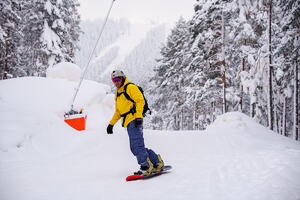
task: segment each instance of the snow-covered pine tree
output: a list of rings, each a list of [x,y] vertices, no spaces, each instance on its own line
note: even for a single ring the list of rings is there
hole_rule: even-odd
[[[276,37],[280,41],[276,45],[274,49],[274,64],[275,68],[274,72],[275,86],[275,107],[276,115],[275,113],[276,119],[277,131],[283,135],[288,136],[292,133],[288,130],[292,130],[292,115],[287,114],[293,112],[293,107],[291,106],[293,101],[292,94],[293,94],[292,89],[292,80],[294,76],[292,64],[288,58],[289,56],[289,50],[284,47],[286,39],[286,33],[282,30],[281,26],[281,20],[278,20],[277,25],[280,28],[276,30]],[[282,7],[275,4],[275,8],[279,9],[276,13],[280,19],[282,19],[284,14],[283,13]]]
[[[27,66],[26,71],[27,75],[30,76],[39,75],[41,70],[41,56],[42,46],[40,41],[40,37],[42,33],[43,29],[43,12],[39,11],[42,3],[38,1],[32,2],[34,1],[23,1],[21,12],[23,21],[22,25],[23,27],[22,31],[24,36],[22,42],[23,50],[22,55],[22,59],[25,66]]]
[[[277,45],[275,51],[275,60],[277,68],[276,78],[282,81],[277,82],[281,89],[283,97],[280,98],[284,100],[283,106],[284,105],[282,113],[284,121],[283,122],[283,131],[286,136],[293,135],[294,139],[299,140],[299,104],[298,106],[299,98],[299,82],[298,77],[299,57],[298,59],[300,48],[300,20],[299,22],[300,14],[300,2],[292,0],[283,0],[279,1],[276,1],[276,3],[281,10],[278,22],[279,29],[277,36],[280,41]],[[286,113],[293,113],[294,114],[288,114]],[[288,130],[294,130],[289,132]]]
[[[246,7],[244,6],[247,10],[247,22],[241,25],[245,30],[245,36],[241,35],[240,39],[241,38],[245,38],[249,44],[241,46],[242,54],[247,54],[248,59],[245,61],[248,61],[249,71],[241,73],[242,79],[242,83],[245,88],[247,88],[247,93],[249,93],[250,101],[250,115],[257,121],[265,126],[268,126],[268,109],[265,108],[268,107],[268,90],[268,71],[269,55],[268,36],[267,31],[268,23],[267,6],[266,8],[267,2],[263,0],[257,1],[247,1]]]
[[[27,75],[40,76],[44,76],[47,68],[61,61],[71,61],[72,63],[73,50],[77,48],[78,37],[80,33],[79,22],[79,15],[77,9],[79,5],[77,1],[45,0],[39,0],[35,1],[23,1],[22,6],[20,11],[22,19],[22,29],[23,35],[22,46],[23,50],[22,55],[22,59],[24,66],[27,66]]]
[[[69,62],[74,62],[74,53],[79,47],[78,45],[79,37],[82,32],[81,33],[80,22],[80,16],[78,10],[79,4],[78,0],[64,0],[59,3],[58,6],[61,12],[61,20],[62,18],[63,22],[61,25],[64,30],[64,34],[59,37],[62,38],[64,49],[64,60],[68,61]]]
[[[78,40],[78,36],[80,30],[79,25],[79,15],[76,8],[80,5],[75,1],[47,0],[43,0],[40,5],[40,10],[43,14],[43,31],[40,40],[42,44],[43,49],[42,56],[42,60],[43,66],[50,67],[59,62],[64,61],[72,61],[71,56],[73,56],[73,52],[70,54],[74,47],[77,47],[76,43]]]
[[[273,90],[272,92],[273,100],[272,98],[273,103],[273,107],[272,111],[273,117],[273,130],[279,132],[277,133],[282,134],[283,116],[284,109],[283,108],[287,106],[287,98],[286,96],[288,92],[284,91],[288,84],[286,84],[287,76],[289,70],[283,69],[285,66],[280,64],[279,57],[281,56],[275,51],[280,43],[280,38],[279,36],[281,32],[280,27],[280,23],[282,10],[278,4],[281,1],[274,0],[267,2],[268,10],[268,40],[269,46],[268,48],[271,53],[269,53],[268,58],[270,64],[270,70],[273,71],[271,75],[273,80],[272,81],[272,86]],[[285,78],[281,78],[282,75]],[[270,14],[270,9],[272,10]],[[271,120],[269,116],[269,121]],[[270,78],[270,73],[269,76]]]
[[[167,129],[173,129],[177,130],[187,128],[188,125],[183,123],[190,121],[185,119],[188,112],[184,103],[186,98],[186,92],[184,88],[185,84],[184,68],[185,58],[184,50],[185,50],[184,46],[189,38],[189,30],[187,24],[181,17],[171,32],[167,39],[166,45],[161,49],[161,57],[158,61],[153,80],[155,82],[153,88],[149,89],[151,95],[155,97],[152,107],[153,111],[152,119],[154,126],[153,128],[158,129],[166,128]]]
[[[249,47],[245,45],[249,35],[253,34],[253,30],[249,30],[246,18],[248,17],[249,13],[249,9],[247,4],[249,1],[245,2],[241,0],[238,1],[232,0],[230,1],[223,1],[222,9],[221,13],[222,19],[222,57],[224,57],[222,63],[222,83],[227,87],[223,87],[224,92],[226,95],[223,99],[223,103],[225,99],[226,110],[230,111],[234,111],[238,110],[243,111],[243,101],[249,102],[249,98],[246,98],[244,94],[241,95],[241,91],[243,91],[243,88],[240,83],[241,83],[240,77],[239,75],[241,71],[246,70],[246,61],[247,59],[243,51],[249,51]],[[247,111],[244,107],[244,112]],[[224,113],[224,107],[223,110]]]
[[[249,92],[249,84],[242,85],[243,81],[244,75],[247,75],[249,70],[255,66],[255,60],[257,57],[256,53],[259,46],[257,40],[261,35],[255,31],[256,12],[254,12],[254,1],[244,0],[240,0],[238,1],[233,1],[226,7],[227,13],[231,16],[227,19],[230,20],[226,23],[228,31],[228,38],[227,47],[228,57],[227,61],[228,65],[228,87],[230,90],[228,93],[228,97],[231,109],[229,110],[238,110],[247,114],[250,115],[250,100],[249,95],[246,94]]]
[[[272,61],[273,54],[272,51],[272,25],[273,19],[272,21],[273,13],[273,0],[269,0],[268,4],[267,2],[268,12],[268,56],[269,60],[268,65],[268,125],[271,130],[274,130],[274,103],[273,78],[273,71],[274,67]]]
[[[20,52],[21,50],[21,41],[22,35],[21,28],[20,23],[21,25],[21,19],[18,12],[20,10],[21,2],[14,0],[4,0],[0,2],[0,8],[1,12],[0,19],[0,50],[1,48],[0,55],[0,79],[5,79],[13,77],[24,76],[25,72],[21,64]]]
[[[293,133],[295,140],[300,140],[299,125],[299,52],[297,52],[296,62],[294,66],[294,71],[295,75],[294,82],[294,118]],[[300,37],[298,36],[297,35],[297,40],[300,41]]]
[[[199,105],[199,116],[202,121],[202,125],[201,129],[205,128],[209,124],[214,121],[215,117],[223,112],[222,97],[223,99],[223,88],[222,77],[224,70],[224,57],[222,51],[223,38],[222,37],[222,23],[223,1],[215,0],[210,1],[199,1],[195,6],[195,14],[191,21],[191,30],[193,35],[191,40],[192,46],[192,53],[193,59],[190,64],[188,70],[193,72],[193,78],[191,78],[191,83],[195,92],[193,98]]]

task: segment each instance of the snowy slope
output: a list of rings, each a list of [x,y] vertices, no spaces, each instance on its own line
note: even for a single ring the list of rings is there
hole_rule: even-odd
[[[165,34],[166,28],[164,24],[148,23],[130,23],[126,20],[117,23],[113,21],[109,21],[98,44],[88,68],[86,78],[92,80],[108,84],[110,83],[110,73],[115,69],[121,69],[130,77],[138,77],[139,81],[141,76],[143,81],[153,73],[153,68],[155,65],[155,59],[159,57],[159,53],[162,42],[165,40]],[[99,31],[94,28],[103,24],[91,23],[90,24],[82,25],[83,31],[87,34],[81,35],[80,49],[76,53],[76,62],[83,69],[87,63],[98,36]]]
[[[127,56],[131,54],[134,49],[143,41],[146,39],[147,34],[154,28],[159,24],[149,24],[143,23],[145,24],[128,24],[126,31],[124,30],[122,34],[114,41],[110,44],[106,46],[102,49],[100,51],[97,55],[93,55],[94,58],[91,60],[89,68],[100,68],[101,70],[100,78],[102,78],[112,71],[112,70],[121,65]],[[80,51],[86,51],[85,47],[82,47]],[[120,31],[118,30],[106,30],[109,31]],[[85,62],[82,67],[87,66]],[[77,58],[77,60],[83,59],[85,58]],[[92,39],[97,40],[94,38],[89,38]],[[107,58],[110,61],[106,61]],[[87,38],[84,39],[87,40]]]
[[[145,39],[147,32],[149,32],[154,26],[155,25],[147,24],[135,24],[137,25],[132,25],[130,29],[120,37],[117,41],[106,48],[101,52],[99,53],[101,54],[96,57],[100,58],[113,48],[118,48],[118,53],[117,57],[113,60],[101,75],[101,79],[113,70],[123,62],[124,60],[139,43],[144,39]],[[94,62],[98,62],[97,58],[92,61]]]
[[[246,116],[240,113],[228,113],[219,117],[206,131],[181,131],[177,132],[145,130],[145,137],[146,145],[154,149],[161,154],[166,163],[173,165],[173,169],[171,173],[145,181],[126,182],[124,178],[138,167],[129,149],[127,132],[118,124],[113,135],[106,135],[106,126],[113,113],[113,95],[106,93],[106,86],[90,81],[84,81],[77,102],[78,107],[84,106],[88,118],[87,131],[77,132],[63,122],[63,111],[68,111],[74,88],[78,83],[61,79],[39,78],[30,77],[0,81],[0,200],[71,200],[128,199],[132,200],[149,199],[194,199],[217,200],[223,199],[234,200],[300,200],[300,143],[276,134],[257,124]]]

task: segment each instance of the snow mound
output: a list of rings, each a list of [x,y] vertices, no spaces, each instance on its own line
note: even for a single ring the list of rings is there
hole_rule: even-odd
[[[249,130],[249,127],[252,127],[266,129],[266,128],[260,125],[253,120],[251,118],[244,114],[239,112],[230,112],[223,114],[224,115],[217,116],[216,120],[209,126],[208,126],[206,130],[209,131],[214,131],[218,130],[219,131],[225,129],[223,128],[230,130],[230,132],[235,131],[239,132],[241,131],[245,131]]]
[[[266,127],[263,126],[256,122],[255,120],[244,114],[239,112],[229,112],[222,115],[218,116],[214,122],[209,126],[207,127],[206,131],[211,133],[222,134],[226,133],[224,134],[243,135],[247,135],[251,137],[254,137],[259,138],[264,140],[267,139],[274,139],[274,133]],[[281,135],[280,139],[288,139],[282,136]],[[266,133],[271,133],[269,134],[259,134],[263,132]],[[278,137],[275,137],[276,138],[278,139]]]
[[[71,81],[77,81],[77,83],[80,79],[81,74],[81,70],[80,67],[73,63],[67,62],[62,62],[55,65],[51,68],[48,68],[47,71],[47,77],[57,79],[57,78],[61,79],[65,79]]]
[[[23,78],[11,79],[0,82],[0,100],[3,104],[0,107],[5,104],[9,104],[6,106],[13,106],[16,108],[25,109],[25,108],[40,112],[44,111],[51,112],[62,112],[70,109],[75,89],[78,85],[78,83],[72,81],[68,81],[63,79],[55,79],[39,77],[25,77]],[[93,104],[98,104],[103,101],[110,90],[109,86],[92,81],[88,80],[84,80],[81,85],[81,86],[74,103],[74,106],[80,108],[89,106]]]
[[[63,115],[70,110],[75,88],[78,84],[75,82],[62,79],[57,79],[38,77],[25,77],[23,78],[9,79],[0,82],[0,134],[0,152],[8,152],[15,151],[26,146],[30,146],[36,149],[43,154],[56,155],[71,151],[74,144],[77,144],[78,137],[73,135],[78,132],[65,123]],[[79,91],[76,99],[74,103],[74,109],[78,110],[83,108],[88,117],[87,124],[87,128],[93,127],[106,126],[101,124],[101,121],[106,122],[108,121],[113,110],[112,106],[108,105],[107,98],[111,100],[111,93],[109,96],[110,87],[90,80],[84,80]],[[96,123],[89,122],[90,119]]]

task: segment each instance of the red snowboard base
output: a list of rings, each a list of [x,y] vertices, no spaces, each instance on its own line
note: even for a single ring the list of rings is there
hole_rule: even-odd
[[[126,181],[130,181],[144,179],[148,179],[162,174],[170,172],[169,170],[173,168],[169,165],[165,166],[161,169],[161,171],[153,173],[149,175],[145,176],[135,175],[131,175],[126,178]]]

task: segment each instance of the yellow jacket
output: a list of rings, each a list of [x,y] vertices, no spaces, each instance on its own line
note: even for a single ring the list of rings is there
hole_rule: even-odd
[[[137,118],[143,118],[143,110],[145,103],[145,101],[143,95],[139,89],[138,86],[131,84],[127,86],[126,92],[135,103],[136,112],[134,114],[130,113],[125,117],[125,122],[123,116],[122,121],[122,126],[124,122],[124,128],[128,126],[128,124]],[[115,125],[122,115],[130,111],[134,106],[133,102],[132,102],[126,98],[123,92],[124,90],[124,86],[129,83],[131,83],[126,77],[125,81],[122,87],[118,88],[118,89],[115,95],[115,112],[110,122],[111,125]],[[122,94],[120,95],[118,97],[118,94]]]

